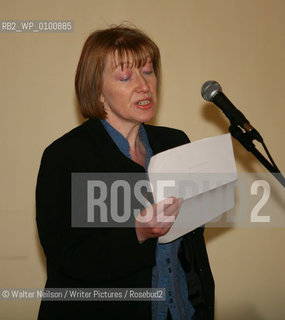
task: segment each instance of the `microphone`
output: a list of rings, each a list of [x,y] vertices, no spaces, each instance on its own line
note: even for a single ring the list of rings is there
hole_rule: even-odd
[[[239,126],[245,130],[246,132],[250,132],[256,141],[262,142],[263,140],[258,132],[250,123],[246,118],[243,113],[236,108],[226,96],[222,91],[220,84],[216,81],[210,80],[211,81],[206,81],[203,85],[201,89],[201,94],[204,100],[212,102],[219,107],[230,121],[233,126]]]

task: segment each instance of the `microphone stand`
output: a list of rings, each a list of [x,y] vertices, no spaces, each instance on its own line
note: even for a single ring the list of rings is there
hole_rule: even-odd
[[[244,132],[239,126],[235,125],[232,124],[229,128],[229,130],[232,136],[236,139],[245,147],[247,151],[251,152],[264,166],[285,188],[285,179],[277,167],[272,165],[255,147],[253,140],[256,139],[257,133],[258,132],[254,129],[248,132]]]

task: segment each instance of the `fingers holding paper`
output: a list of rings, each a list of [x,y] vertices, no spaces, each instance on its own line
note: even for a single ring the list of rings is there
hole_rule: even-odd
[[[170,229],[175,221],[180,209],[181,204],[183,200],[182,198],[169,197],[141,211],[139,215],[136,218],[136,231],[139,243],[141,243],[148,239],[162,236],[166,234]]]

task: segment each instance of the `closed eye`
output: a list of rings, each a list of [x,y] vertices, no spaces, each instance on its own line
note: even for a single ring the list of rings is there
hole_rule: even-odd
[[[125,78],[120,78],[121,83],[122,82],[125,82],[129,80],[131,78],[129,77]]]

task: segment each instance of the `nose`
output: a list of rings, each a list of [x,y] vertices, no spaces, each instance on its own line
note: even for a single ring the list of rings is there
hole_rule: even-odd
[[[148,92],[150,89],[150,87],[146,78],[140,73],[138,73],[137,76],[137,91],[140,92]]]

